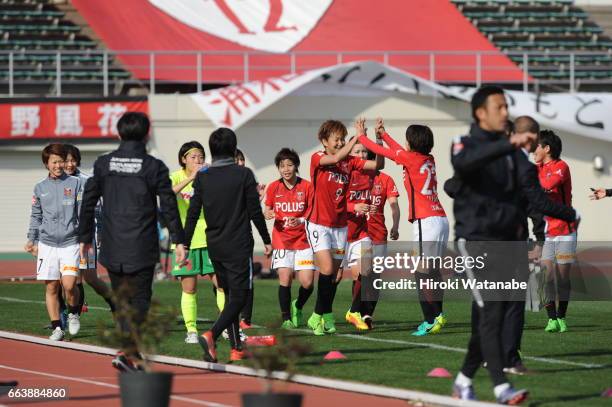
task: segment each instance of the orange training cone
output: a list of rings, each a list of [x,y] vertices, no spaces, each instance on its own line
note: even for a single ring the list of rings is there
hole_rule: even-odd
[[[450,373],[447,369],[441,367],[437,367],[430,371],[427,375],[428,377],[443,378],[448,378],[452,377]]]
[[[339,351],[330,351],[325,355],[324,360],[333,360],[346,359],[346,356],[344,355]]]

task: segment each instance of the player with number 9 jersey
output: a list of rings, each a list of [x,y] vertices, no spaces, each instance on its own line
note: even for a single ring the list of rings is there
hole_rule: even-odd
[[[357,136],[345,143],[348,132],[344,124],[336,120],[328,120],[319,127],[318,138],[325,150],[312,155],[310,171],[315,193],[314,203],[307,216],[306,229],[308,238],[315,255],[315,263],[319,271],[317,298],[314,312],[308,320],[308,325],[315,335],[331,334],[336,332],[334,317],[332,311],[335,288],[335,278],[344,255],[347,231],[346,196],[350,173],[355,170],[373,170],[381,168],[384,164],[382,156],[374,161],[348,156],[357,141]],[[366,134],[365,119],[358,119],[355,123],[356,136]]]

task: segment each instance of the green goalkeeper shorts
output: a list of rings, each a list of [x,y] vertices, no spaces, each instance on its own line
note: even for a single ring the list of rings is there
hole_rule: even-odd
[[[177,264],[173,255],[173,268],[171,274],[176,277],[190,276],[205,275],[214,273],[214,269],[210,260],[208,253],[207,248],[197,248],[189,251],[189,263],[182,267]]]

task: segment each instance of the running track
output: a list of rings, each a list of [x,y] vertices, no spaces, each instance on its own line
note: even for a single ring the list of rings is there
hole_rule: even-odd
[[[0,404],[26,406],[120,406],[117,372],[110,366],[110,357],[102,355],[0,338],[0,381],[18,380],[20,388],[33,387],[37,388],[66,387],[70,399],[57,401],[26,403],[0,396]],[[172,407],[202,405],[221,407],[241,405],[240,394],[244,392],[259,392],[261,388],[260,379],[240,375],[158,364],[154,366],[154,370],[172,371],[175,375],[173,385],[173,399],[170,403]],[[407,406],[406,401],[290,383],[283,391],[304,393],[304,407],[339,405],[366,406]]]

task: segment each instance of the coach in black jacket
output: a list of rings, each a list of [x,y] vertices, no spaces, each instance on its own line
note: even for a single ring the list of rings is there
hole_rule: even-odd
[[[252,255],[254,243],[250,222],[254,223],[264,243],[267,257],[271,254],[271,241],[260,204],[255,177],[249,168],[238,166],[235,162],[237,143],[236,135],[230,128],[219,128],[212,133],[209,139],[209,146],[212,157],[212,165],[197,175],[193,183],[194,193],[190,201],[185,227],[187,242],[191,240],[200,213],[203,207],[207,227],[206,232],[208,252],[220,285],[226,293],[226,305],[211,329],[200,336],[199,341],[205,353],[205,360],[216,362],[215,340],[227,328],[232,346],[231,360],[238,360],[242,358],[242,351],[239,333],[239,314],[246,301],[247,295],[252,286]]]
[[[574,209],[551,202],[540,187],[535,166],[530,163],[523,149],[536,140],[538,134],[524,133],[514,133],[508,138],[505,133],[508,117],[507,103],[502,88],[487,86],[479,89],[472,98],[472,113],[474,120],[469,135],[455,139],[452,147],[451,160],[456,175],[444,189],[454,198],[455,234],[460,241],[485,241],[489,252],[488,262],[496,267],[486,267],[481,272],[483,277],[504,278],[522,274],[523,261],[522,256],[528,253],[521,253],[521,242],[525,235],[525,222],[527,215],[527,208],[522,201],[523,196],[537,212],[572,222],[577,218]],[[454,394],[463,399],[474,399],[472,379],[484,358],[494,385],[494,391],[497,401],[503,404],[521,402],[527,395],[527,390],[514,390],[503,372],[502,327],[509,321],[504,321],[507,308],[513,301],[521,300],[520,296],[506,300],[488,297],[485,301],[475,301],[472,306],[472,334],[463,366],[455,381]],[[490,247],[501,248],[493,253],[497,261],[492,260]],[[515,255],[518,260],[502,261]]]
[[[145,148],[150,126],[149,118],[143,113],[131,112],[123,115],[116,125],[122,142],[117,150],[99,157],[94,164],[93,176],[86,182],[79,225],[79,241],[81,245],[81,256],[85,254],[91,245],[95,228],[94,217],[95,206],[99,199],[103,198],[101,217],[103,225],[101,232],[99,261],[108,271],[115,296],[120,287],[127,286],[121,294],[130,298],[121,298],[136,310],[135,322],[138,326],[145,318],[150,305],[154,268],[159,259],[160,252],[157,226],[158,216],[157,198],[159,197],[161,213],[165,220],[173,242],[177,244],[175,253],[177,262],[183,262],[186,255],[184,247],[185,238],[178,211],[176,197],[172,190],[168,169],[163,162],[147,154]],[[114,366],[128,371],[133,365],[119,355],[113,362]],[[126,342],[124,347],[128,356],[134,356],[132,343]],[[130,329],[126,321],[118,314],[118,321],[124,330]]]

